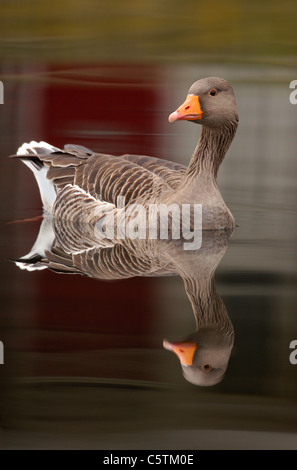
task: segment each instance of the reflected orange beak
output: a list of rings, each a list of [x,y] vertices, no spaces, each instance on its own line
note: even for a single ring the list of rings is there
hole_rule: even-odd
[[[193,360],[194,354],[197,348],[196,344],[195,343],[185,342],[171,343],[164,339],[163,343],[163,347],[168,350],[173,351],[178,357],[180,361],[181,365],[187,366],[191,366],[193,362]]]
[[[187,95],[185,102],[174,112],[170,114],[169,119],[168,117],[169,122],[174,122],[178,120],[197,120],[202,118],[203,112],[200,107],[199,96],[195,95]]]

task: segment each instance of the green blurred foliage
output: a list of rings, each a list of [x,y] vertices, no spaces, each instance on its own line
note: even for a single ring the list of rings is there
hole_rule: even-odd
[[[280,57],[290,63],[295,62],[296,56],[297,33],[296,22],[297,5],[296,0],[214,0],[210,2],[198,0],[53,0],[46,2],[38,0],[1,0],[0,13],[0,59],[22,59],[87,60],[173,60],[192,61],[203,55],[207,57],[241,60],[259,59],[274,60]]]

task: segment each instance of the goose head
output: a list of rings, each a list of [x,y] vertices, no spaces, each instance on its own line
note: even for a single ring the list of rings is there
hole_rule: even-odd
[[[179,360],[184,377],[187,381],[195,385],[204,386],[212,386],[217,384],[222,381],[226,371],[233,346],[233,341],[234,337],[232,331],[223,331],[215,327],[203,327],[182,341],[175,342],[163,341],[164,348],[175,353]]]
[[[235,97],[232,87],[229,82],[221,78],[215,77],[207,77],[199,80],[192,84],[189,90],[185,101],[177,110],[170,114],[169,118],[169,122],[174,122],[180,120],[187,120],[211,128],[219,128],[227,126],[233,123],[237,125],[238,119],[238,112]]]

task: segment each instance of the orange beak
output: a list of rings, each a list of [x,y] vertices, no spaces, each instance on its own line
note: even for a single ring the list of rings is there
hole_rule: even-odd
[[[168,350],[173,351],[178,357],[180,361],[181,365],[187,366],[191,366],[193,362],[193,360],[194,354],[197,348],[196,344],[194,343],[181,342],[175,343],[171,343],[164,339],[163,343],[163,347]]]
[[[174,112],[170,114],[169,119],[168,117],[169,122],[174,122],[178,120],[197,120],[202,118],[203,112],[200,106],[199,97],[196,95],[187,95],[185,102]]]

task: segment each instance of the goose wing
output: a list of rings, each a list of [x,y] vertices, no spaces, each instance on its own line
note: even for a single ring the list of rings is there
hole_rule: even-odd
[[[115,156],[98,153],[94,153],[89,149],[82,146],[69,144],[64,147],[64,152],[74,155],[82,161],[86,159],[85,166],[78,168],[76,172],[67,165],[71,164],[72,160],[68,158],[63,159],[67,167],[57,171],[57,165],[61,165],[58,158],[56,158],[48,177],[54,179],[54,183],[59,186],[71,183],[68,178],[72,174],[74,178],[72,184],[76,184],[93,196],[106,201],[114,203],[116,198],[120,193],[125,195],[127,202],[132,202],[146,192],[146,190],[150,185],[163,182],[174,190],[179,185],[183,176],[186,171],[186,167],[180,164],[155,157],[140,155],[125,154],[120,156]],[[143,190],[134,192],[136,186],[141,185]],[[152,175],[159,177],[154,179]],[[146,182],[146,188],[142,186]]]
[[[120,156],[120,158],[144,168],[160,177],[171,186],[175,188],[180,181],[182,177],[186,171],[186,167],[178,163],[155,157],[143,155],[125,154]],[[90,155],[93,153],[90,149],[82,146],[69,144],[64,147],[64,150],[75,154],[78,156],[82,156],[86,153]]]
[[[146,156],[145,160],[137,159],[143,163],[142,167],[134,158],[95,153],[82,146],[66,145],[64,150],[56,149],[49,151],[41,146],[34,148],[34,153],[20,154],[13,156],[21,159],[25,162],[28,161],[37,168],[44,165],[48,170],[46,175],[47,179],[54,184],[57,192],[68,185],[77,186],[90,196],[109,203],[116,204],[118,195],[124,196],[126,204],[145,198],[160,194],[164,190],[172,190],[171,186],[161,174],[161,169],[156,170],[157,166],[155,161],[150,167]],[[167,171],[175,171],[168,168]]]
[[[128,248],[122,245],[117,244],[112,247],[106,248],[95,248],[91,250],[87,250],[76,254],[66,253],[58,246],[54,246],[51,250],[46,252],[46,257],[43,261],[47,268],[55,272],[60,273],[78,274],[96,279],[107,280],[117,280],[141,276],[147,277],[156,276],[163,276],[177,274],[172,265],[166,266],[154,259],[144,256],[139,256]]]
[[[180,183],[182,178],[186,171],[186,167],[180,164],[155,157],[135,155],[126,155],[120,157],[141,167],[146,169],[155,174],[166,182],[172,189],[176,189]]]

